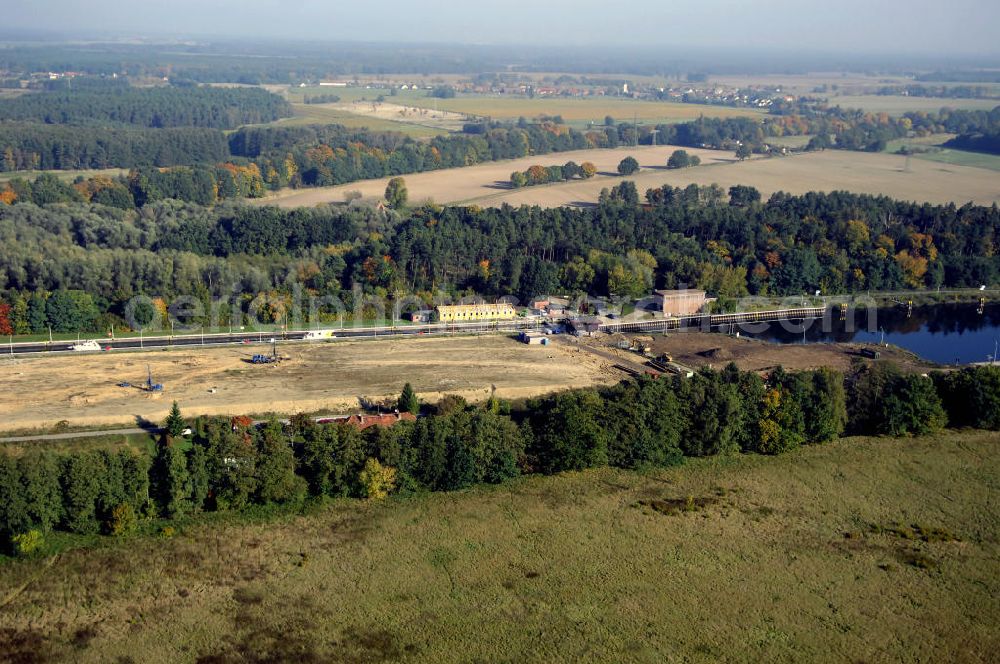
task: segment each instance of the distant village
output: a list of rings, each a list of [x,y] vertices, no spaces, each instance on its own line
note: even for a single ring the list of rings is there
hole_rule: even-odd
[[[581,98],[596,97],[611,97],[758,108],[768,108],[778,101],[793,102],[795,97],[784,92],[780,86],[760,86],[738,87],[721,85],[716,83],[684,81],[671,85],[659,85],[638,83],[625,80],[612,80],[581,78],[566,76],[540,80],[522,79],[512,80],[500,76],[486,80],[482,78],[434,84],[423,81],[400,81],[355,79],[301,83],[300,87],[316,86],[337,88],[358,87],[389,92],[421,90],[432,91],[447,88],[457,94],[470,94],[504,96]]]

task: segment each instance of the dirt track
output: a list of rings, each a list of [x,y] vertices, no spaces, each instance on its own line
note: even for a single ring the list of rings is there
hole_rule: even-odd
[[[993,170],[911,159],[907,168],[904,158],[898,155],[835,151],[805,153],[783,158],[755,159],[739,164],[730,152],[687,149],[702,158],[702,166],[680,170],[667,170],[664,165],[675,146],[606,149],[554,154],[405,176],[412,204],[430,199],[438,203],[472,203],[483,206],[534,205],[549,207],[595,203],[602,188],[613,186],[622,179],[613,173],[621,159],[630,154],[637,158],[643,170],[628,179],[634,181],[641,195],[650,187],[717,183],[726,188],[738,183],[758,187],[765,197],[778,190],[796,194],[812,191],[846,190],[921,202],[962,204],[969,201],[987,205],[1000,201],[1000,176]],[[515,189],[507,186],[511,171],[524,170],[533,164],[560,165],[568,161],[593,161],[601,174],[589,180]],[[342,202],[346,191],[358,190],[366,197],[381,198],[388,180],[382,178],[333,187],[283,191],[258,203],[285,207],[310,206],[325,202]]]

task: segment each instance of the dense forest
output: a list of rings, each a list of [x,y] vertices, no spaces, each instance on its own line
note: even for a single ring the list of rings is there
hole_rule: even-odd
[[[988,133],[982,133],[962,134],[945,143],[946,147],[987,153],[991,154],[1000,155],[1000,127],[996,130]]]
[[[0,122],[0,171],[129,168],[140,166],[164,167],[195,164],[213,164],[225,161],[230,157],[226,136],[221,130],[206,128],[176,128],[156,129],[53,125],[17,122]]]
[[[139,293],[167,300],[184,294],[198,298],[209,312],[212,299],[235,295],[244,306],[261,293],[289,302],[296,287],[306,294],[339,298],[350,312],[359,294],[411,293],[429,303],[433,294],[531,297],[555,292],[636,298],[656,287],[696,286],[720,297],[719,308],[746,294],[797,295],[818,289],[827,294],[910,288],[971,287],[1000,282],[1000,208],[992,207],[917,204],[846,193],[791,195],[779,193],[764,201],[752,187],[665,187],[648,191],[644,208],[632,182],[624,181],[591,209],[421,207],[400,211],[381,211],[364,207],[330,206],[292,210],[224,204],[212,208],[163,199],[129,211],[92,202],[0,205],[0,300],[10,306],[10,324],[15,332],[106,330],[110,324],[121,325],[124,304]],[[51,187],[77,190],[52,178]]]
[[[0,171],[90,169],[183,166],[212,166],[231,158],[223,129],[232,129],[250,123],[266,123],[291,114],[291,106],[280,97],[258,88],[224,88],[181,86],[139,88],[129,86],[125,80],[75,79],[76,87],[33,93],[0,100]]]
[[[153,128],[182,127],[202,127],[222,129],[234,129],[244,124],[265,123],[291,115],[291,107],[284,99],[259,88],[193,87],[152,87],[144,88],[115,85],[62,91],[46,91],[0,100],[0,121],[13,121],[68,125],[126,125]]]
[[[45,551],[45,536],[51,530],[120,536],[166,526],[170,521],[208,511],[240,511],[255,505],[301,505],[306,501],[338,496],[378,500],[391,494],[457,490],[481,483],[498,484],[524,474],[574,471],[604,466],[644,469],[676,465],[686,458],[743,453],[779,454],[804,445],[826,443],[844,433],[899,436],[932,434],[946,425],[1000,430],[1000,368],[978,367],[930,377],[903,373],[888,363],[861,364],[846,377],[829,369],[789,373],[777,368],[766,378],[730,365],[721,371],[703,370],[689,378],[642,378],[607,388],[570,391],[512,406],[493,397],[482,405],[470,405],[458,397],[447,397],[417,419],[361,431],[347,424],[319,424],[305,416],[294,416],[286,426],[274,419],[255,427],[249,418],[197,418],[190,444],[179,444],[186,423],[176,405],[165,423],[166,430],[152,458],[132,451],[90,451],[57,455],[36,448],[17,458],[0,451],[0,546],[6,553],[24,555]],[[399,407],[421,410],[411,390],[404,388]]]

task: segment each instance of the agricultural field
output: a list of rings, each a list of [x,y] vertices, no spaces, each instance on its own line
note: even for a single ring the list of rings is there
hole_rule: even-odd
[[[677,146],[646,146],[611,150],[591,150],[547,155],[405,176],[411,202],[418,203],[429,199],[439,203],[477,204],[482,206],[517,205],[537,205],[548,207],[595,204],[602,188],[610,188],[622,180],[614,171],[621,158],[634,154],[643,170],[628,179],[636,183],[641,195],[649,188],[669,184],[676,186],[719,184],[726,188],[738,184],[756,186],[766,197],[777,190],[792,193],[841,190],[884,195],[905,200],[963,204],[969,201],[987,205],[1000,201],[1000,184],[994,171],[967,165],[953,165],[912,158],[908,170],[903,156],[830,150],[775,158],[756,158],[740,164],[730,152],[686,149],[702,158],[702,166],[680,170],[667,170],[664,163]],[[343,201],[346,191],[359,191],[368,198],[382,197],[388,179],[378,179],[333,187],[281,191],[257,203],[293,207]],[[510,173],[534,165],[560,165],[570,161],[593,161],[600,173],[592,179],[516,189],[509,188]]]
[[[381,123],[399,124],[417,131],[422,130],[430,135],[462,131],[464,124],[470,120],[467,115],[420,106],[412,106],[388,102],[368,101],[356,101],[354,102],[304,106],[308,109],[318,107],[362,117]]]
[[[634,155],[643,167],[666,170],[665,165],[670,154],[678,148],[674,146],[642,146],[612,149],[595,149],[556,153],[503,161],[495,161],[467,167],[424,172],[404,175],[411,203],[429,200],[440,203],[492,201],[493,198],[520,193],[510,188],[510,176],[513,171],[523,171],[533,165],[561,165],[571,161],[579,163],[592,162],[598,170],[598,175],[589,182],[602,182],[602,186],[612,186],[617,178],[616,169],[620,161],[627,156]],[[359,181],[337,186],[302,189],[287,189],[276,192],[262,199],[255,199],[250,203],[286,207],[312,206],[319,203],[343,202],[345,193],[357,191],[367,198],[379,198],[383,195],[389,178]],[[736,161],[732,153],[710,150],[687,149],[688,153],[700,155],[703,163],[726,163]],[[541,190],[563,185],[547,185],[531,189]],[[578,182],[570,184],[590,184]]]
[[[944,148],[920,153],[914,155],[915,158],[951,165],[966,166],[995,171],[1000,171],[1000,155]]]
[[[459,394],[473,401],[487,397],[494,384],[500,397],[520,398],[620,379],[595,360],[571,348],[556,346],[527,346],[507,337],[496,336],[349,341],[278,345],[279,354],[287,358],[278,365],[256,366],[246,362],[261,346],[196,349],[175,349],[155,352],[0,359],[5,388],[0,391],[0,419],[4,432],[48,428],[62,421],[75,428],[99,425],[134,425],[143,421],[161,422],[176,399],[188,415],[211,414],[228,415],[307,412],[352,413],[359,409],[361,399],[374,403],[397,395],[407,381],[429,402],[436,402],[444,394]],[[136,387],[146,381],[148,364],[155,380],[165,385],[164,393],[148,393]],[[137,386],[119,387],[120,382],[130,382]]]
[[[460,95],[451,99],[435,99],[424,96],[406,100],[412,105],[501,120],[515,120],[521,117],[532,118],[542,115],[559,115],[568,123],[579,126],[593,124],[602,125],[607,115],[618,121],[630,121],[634,119],[646,123],[666,123],[690,121],[703,116],[712,118],[735,117],[761,117],[762,113],[756,110],[704,105],[614,98],[510,97],[479,95]]]
[[[337,124],[352,128],[367,128],[373,131],[394,131],[404,133],[415,138],[428,138],[448,132],[443,129],[412,122],[403,122],[373,114],[362,114],[353,112],[342,104],[309,104],[293,103],[293,116],[270,123],[266,126],[289,126],[319,124]]]
[[[969,201],[987,205],[1000,201],[1000,183],[994,171],[967,166],[943,164],[911,158],[908,172],[904,156],[829,150],[824,152],[806,153],[781,158],[759,159],[746,162],[718,162],[680,171],[645,171],[632,178],[640,192],[668,183],[674,186],[717,183],[726,188],[738,184],[754,186],[766,197],[778,190],[799,195],[811,191],[844,190],[922,202],[963,204]],[[601,188],[614,183],[595,178],[590,181],[552,185],[535,190],[527,188],[484,199],[481,204],[534,204],[546,206],[568,205],[578,201],[596,201]]]
[[[645,474],[607,469],[523,479],[504,485],[370,503],[343,501],[284,516],[207,515],[200,523],[179,522],[172,537],[142,537],[0,566],[0,647],[12,661],[139,662],[334,661],[630,661],[634,662],[907,661],[991,662],[1000,648],[1000,568],[997,433],[969,431],[915,439],[849,438],[776,457],[713,457]]]
[[[909,96],[875,95],[830,95],[827,100],[831,106],[840,106],[844,108],[856,108],[875,113],[884,112],[893,115],[901,115],[908,112],[938,112],[944,107],[963,110],[991,110],[1000,105],[1000,99],[978,99],[944,98]]]
[[[763,112],[752,109],[669,102],[650,101],[611,97],[577,98],[542,96],[534,97],[461,94],[449,100],[430,97],[427,90],[397,90],[395,96],[385,89],[314,87],[290,89],[285,95],[294,102],[308,95],[332,94],[342,98],[338,105],[356,105],[359,113],[371,108],[362,102],[372,102],[383,96],[384,103],[450,112],[465,116],[488,117],[499,120],[515,120],[523,116],[530,119],[543,115],[561,115],[566,122],[577,127],[587,126],[591,123],[602,125],[608,114],[620,122],[637,120],[647,123],[664,123],[688,121],[702,117],[761,117]]]

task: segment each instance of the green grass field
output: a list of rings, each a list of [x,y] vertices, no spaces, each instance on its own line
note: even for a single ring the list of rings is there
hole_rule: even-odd
[[[923,439],[847,439],[778,457],[713,458],[646,475],[608,469],[525,479],[508,485],[367,504],[345,500],[304,514],[209,515],[199,523],[179,523],[174,537],[145,536],[127,542],[79,540],[97,548],[64,549],[58,557],[0,564],[0,650],[12,661],[142,662],[247,661],[772,662],[993,661],[1000,648],[1000,503],[999,433],[964,432]]]
[[[994,155],[983,153],[944,148],[942,149],[914,155],[915,158],[947,164],[983,168],[1000,172],[1000,155]]]
[[[967,110],[990,110],[1000,105],[1000,100],[994,99],[974,99],[944,98],[879,95],[843,95],[829,97],[828,101],[831,106],[839,105],[844,108],[858,108],[871,112],[884,112],[894,115],[902,115],[903,113],[920,111],[937,112],[943,107]]]

